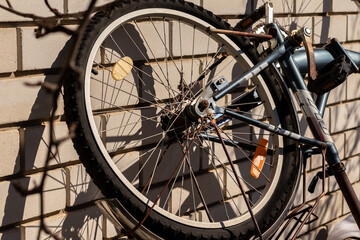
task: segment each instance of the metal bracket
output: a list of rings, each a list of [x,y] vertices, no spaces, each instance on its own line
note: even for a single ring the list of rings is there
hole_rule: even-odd
[[[224,76],[221,76],[221,77],[217,79],[206,87],[199,97],[194,101],[193,100],[192,106],[193,104],[196,114],[197,114],[201,117],[205,117],[215,113],[216,105],[216,103],[212,97],[214,93],[218,92],[223,89],[229,84],[227,80],[226,80]]]

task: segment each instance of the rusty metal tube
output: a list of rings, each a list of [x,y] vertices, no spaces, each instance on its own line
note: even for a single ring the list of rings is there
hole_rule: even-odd
[[[211,27],[207,28],[207,32],[210,33],[217,33],[229,35],[234,35],[248,37],[258,38],[267,39],[272,39],[273,37],[272,35],[260,34],[246,32],[236,31],[227,30],[219,29],[209,28]]]
[[[352,213],[355,220],[359,229],[360,229],[360,203],[351,184],[345,171],[346,170],[342,170],[344,166],[340,163],[337,164],[331,167],[332,170],[338,184],[349,207],[351,212]]]

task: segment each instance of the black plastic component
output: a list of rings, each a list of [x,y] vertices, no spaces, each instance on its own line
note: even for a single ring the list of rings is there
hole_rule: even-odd
[[[98,71],[96,69],[92,68],[91,72],[93,73],[91,74],[98,75]]]
[[[241,21],[238,22],[234,28],[236,30],[242,31],[245,30],[251,26],[251,25],[265,16],[266,7],[263,5],[248,16],[244,17]]]
[[[349,61],[351,65],[351,68],[353,72],[359,72],[359,68],[353,60],[348,53],[343,47],[337,40],[338,39],[334,38],[325,46],[325,49],[329,51],[334,57],[335,58],[338,56],[345,55],[346,57]]]
[[[323,181],[323,172],[321,171],[317,173],[314,177],[309,185],[308,190],[310,193],[314,193],[314,191],[319,179],[322,179]],[[326,178],[333,175],[333,173],[328,167],[325,171],[325,178]]]
[[[313,81],[310,80],[308,86],[309,91],[313,92],[319,95],[321,95],[328,92],[344,82],[348,76],[353,72],[351,64],[350,59],[344,55],[340,55],[321,69],[320,70],[317,78]]]

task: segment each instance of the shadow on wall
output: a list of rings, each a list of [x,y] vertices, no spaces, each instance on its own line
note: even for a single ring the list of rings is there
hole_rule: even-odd
[[[100,231],[102,225],[101,220],[101,212],[95,207],[89,207],[92,209],[82,209],[66,215],[59,225],[55,229],[61,228],[62,235],[66,239],[92,239],[99,234],[103,234]],[[2,220],[2,226],[4,226],[15,222],[20,221],[24,218],[25,209],[27,198],[23,197],[20,197],[19,193],[12,187],[9,186],[9,190],[6,199],[4,210],[4,216]],[[22,160],[18,161],[15,168],[24,170],[25,158],[27,169],[32,169],[35,165],[35,161],[37,157],[37,147],[39,147],[41,142],[46,140],[42,138],[45,132],[45,126],[39,125],[40,130],[35,133],[37,134],[25,135],[25,145],[30,143],[34,149],[32,149],[32,155],[22,156]],[[39,116],[39,112],[45,112],[49,115],[52,107],[48,104],[49,96],[42,87],[39,92],[30,114],[29,119],[33,119]],[[79,191],[74,191],[74,201],[71,205],[78,205],[83,203],[94,197],[94,193],[98,191],[96,187],[90,183],[88,188],[84,188]],[[328,39],[330,19],[324,16],[322,23],[320,39]],[[68,42],[58,56],[52,65],[52,67],[59,66],[66,55],[70,46],[70,42]],[[25,178],[22,181],[22,185],[26,190],[30,185],[30,178]],[[248,1],[246,7],[247,10],[252,8],[257,5],[257,0],[253,1]],[[3,240],[12,239],[13,235],[7,235],[5,232],[2,236]],[[44,82],[53,82],[53,77],[46,76]],[[328,7],[326,3],[331,2],[328,0],[324,1],[323,10],[326,11]],[[63,177],[63,182],[61,183],[65,190],[66,182],[66,177]],[[85,178],[77,184],[87,185]],[[297,24],[293,21],[290,25],[291,29]],[[61,162],[60,158],[56,158],[57,161]],[[64,202],[63,208],[66,207]],[[19,153],[20,157],[23,153]],[[87,235],[91,232],[91,236]],[[32,204],[38,204],[37,202]]]
[[[91,211],[86,210],[77,211],[73,214],[69,214],[60,222],[61,226],[54,228],[57,229],[61,228],[65,239],[88,239],[89,230],[98,231],[101,227],[100,217],[101,213],[96,207]],[[3,217],[0,224],[4,226],[18,222],[31,217],[37,216],[41,213],[34,210],[29,215],[30,209],[39,209],[39,198],[32,196],[22,197],[16,189],[10,183],[8,187],[8,193],[5,201]],[[21,160],[17,162],[14,169],[21,169],[21,174],[26,170],[42,167],[35,163],[43,157],[45,162],[45,156],[38,154],[41,145],[47,146],[48,139],[44,136],[48,136],[48,128],[44,125],[39,125],[32,127],[27,127],[24,131],[23,143],[26,145],[23,149],[32,148],[28,151],[24,150],[26,154],[19,152]],[[50,105],[51,97],[42,86],[38,93],[30,114],[28,119],[38,119],[40,115],[42,117],[50,116],[52,106]],[[78,176],[78,186],[85,185],[77,191],[72,191],[75,200],[72,205],[76,205],[92,198],[100,192],[91,182],[89,185],[89,180],[80,179],[85,176]],[[52,202],[45,202],[46,208],[49,207],[49,212],[56,210],[64,209],[66,205],[65,197],[66,193],[66,180],[65,171],[61,171],[61,176],[55,179],[57,182],[56,189],[46,189],[45,196],[51,195],[53,191],[58,191],[60,188],[64,196],[58,201],[63,201],[63,206],[59,209],[55,209],[51,208]],[[50,67],[52,68],[61,66],[68,53],[71,46],[71,40],[69,40]],[[32,177],[26,177],[19,180],[23,189],[30,189],[34,186]],[[5,231],[0,238],[3,240],[12,240],[14,236],[13,231]],[[44,82],[54,83],[57,78],[53,76],[45,76]],[[69,159],[61,159],[58,154],[52,161],[58,163],[69,161]],[[52,176],[48,176],[47,182],[52,180]],[[28,130],[36,127],[36,131]],[[91,225],[87,224],[91,221]],[[90,187],[86,188],[87,184]],[[53,204],[59,206],[59,204]]]

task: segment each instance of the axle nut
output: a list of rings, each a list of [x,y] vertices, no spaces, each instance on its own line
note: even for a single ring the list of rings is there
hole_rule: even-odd
[[[209,105],[209,104],[208,100],[204,100],[200,102],[198,106],[199,109],[202,113]]]

